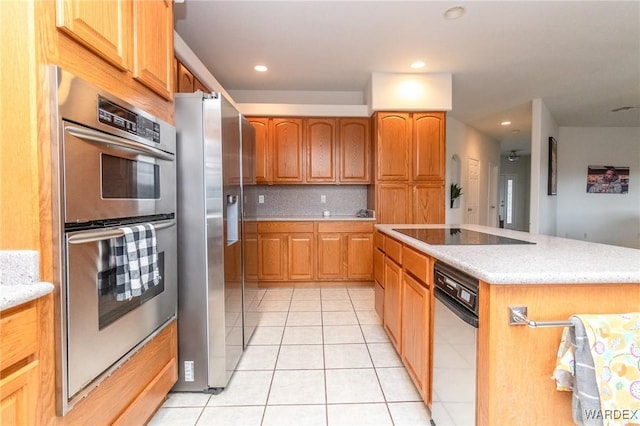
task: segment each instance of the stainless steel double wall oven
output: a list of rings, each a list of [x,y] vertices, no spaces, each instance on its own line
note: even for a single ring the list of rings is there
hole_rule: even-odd
[[[53,187],[54,217],[54,258],[56,266],[57,303],[56,310],[57,406],[59,415],[66,412],[176,316],[177,304],[176,201],[175,128],[61,69],[52,66],[51,71],[54,130],[53,141],[53,175],[58,178]],[[114,260],[114,248],[124,233],[124,227],[133,227],[142,224],[153,224],[156,240],[159,282],[137,296],[118,301]]]

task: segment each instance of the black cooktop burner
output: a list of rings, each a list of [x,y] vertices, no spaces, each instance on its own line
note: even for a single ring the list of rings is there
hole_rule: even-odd
[[[531,242],[495,235],[465,229],[457,228],[412,228],[410,229],[393,229],[393,230],[431,245],[498,245],[521,244],[536,244]]]

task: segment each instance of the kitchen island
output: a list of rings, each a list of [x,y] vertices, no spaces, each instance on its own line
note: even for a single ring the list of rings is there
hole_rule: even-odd
[[[396,251],[394,244],[402,246],[402,253],[418,253],[428,258],[425,290],[431,295],[424,335],[429,342],[423,354],[428,378],[432,367],[433,305],[433,266],[438,260],[479,279],[478,297],[479,303],[477,338],[476,425],[571,425],[571,393],[556,391],[552,378],[562,327],[537,329],[510,325],[509,306],[527,306],[529,318],[539,321],[567,320],[573,314],[594,313],[620,313],[640,310],[640,250],[474,225],[376,225],[376,247],[392,247],[384,255],[385,264],[396,265],[400,278],[408,274],[410,283],[416,281],[405,262],[409,257],[397,257],[392,263],[386,259]],[[409,228],[447,228],[454,234],[456,229],[474,231],[522,241],[529,244],[479,245],[451,245],[427,244],[396,230]],[[400,291],[399,311],[404,307],[407,280],[398,279],[405,291]],[[431,407],[432,398],[430,386],[425,386],[422,392],[425,402]],[[415,341],[408,345],[400,341],[396,345],[405,361],[404,348],[415,346]],[[396,317],[403,319],[399,327],[414,326],[401,311]],[[393,324],[387,328],[387,315],[396,311],[385,306],[385,329],[393,331]],[[376,273],[376,280],[396,276],[388,273]],[[399,286],[393,284],[381,290],[385,293]],[[412,335],[402,330],[398,336]],[[384,304],[390,299],[384,293]]]

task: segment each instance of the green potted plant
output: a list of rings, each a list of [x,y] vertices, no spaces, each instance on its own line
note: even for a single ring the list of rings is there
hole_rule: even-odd
[[[463,194],[462,191],[462,187],[461,187],[456,183],[451,183],[450,188],[450,206],[452,209],[454,205],[454,201]]]

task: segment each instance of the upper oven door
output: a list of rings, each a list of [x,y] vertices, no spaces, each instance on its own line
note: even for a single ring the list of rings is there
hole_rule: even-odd
[[[150,146],[128,139],[69,122],[63,122],[63,135],[64,219],[65,223],[79,223],[96,220],[174,213],[176,208],[176,175],[174,155]]]

